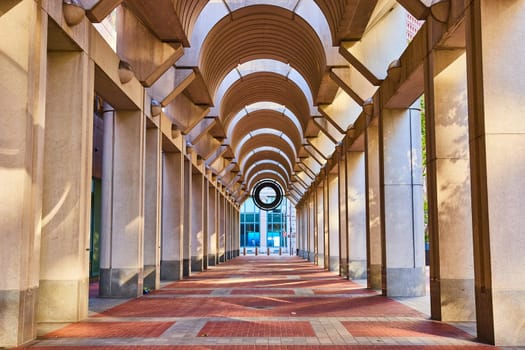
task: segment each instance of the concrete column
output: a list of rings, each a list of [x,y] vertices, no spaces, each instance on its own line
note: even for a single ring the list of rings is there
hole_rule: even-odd
[[[298,254],[297,255],[302,257],[302,253],[303,247],[302,248],[303,236],[303,232],[304,234],[303,227],[303,217],[302,215],[303,205],[297,207],[297,229],[296,238]]]
[[[180,152],[169,152],[163,151],[163,158],[162,202],[162,219],[161,260],[160,264],[161,280],[181,280],[183,275],[182,268],[183,250],[182,252],[183,243],[184,209],[185,205],[184,194],[184,178],[183,174],[184,166],[184,155]]]
[[[327,206],[328,210],[328,235],[329,237],[327,245],[329,246],[329,271],[340,272],[340,264],[339,219],[339,207],[338,209],[339,201],[339,182],[337,174],[337,166],[332,170],[336,173],[329,173],[327,178],[328,200]]]
[[[305,236],[304,223],[304,218],[303,214],[304,208],[304,203],[305,199],[303,196],[303,200],[302,205],[301,205],[297,207],[297,215],[296,220],[297,220],[296,243],[296,247],[294,253],[301,257],[303,256],[303,253],[302,253],[304,249],[303,244]]]
[[[143,277],[144,259],[143,255],[144,205],[144,183],[145,119],[141,111],[127,111],[108,112],[104,116],[104,140],[102,194],[102,214],[100,288],[100,295],[106,297],[136,297],[142,295],[143,289]]]
[[[183,212],[184,210],[183,219],[183,236],[182,240],[183,244],[183,277],[189,277],[191,273],[191,248],[192,222],[193,208],[192,185],[192,171],[193,166],[187,155],[184,158],[184,166],[183,171],[184,183]],[[191,150],[187,152],[191,154]]]
[[[209,262],[208,257],[210,236],[209,221],[211,220],[210,216],[212,216],[214,212],[210,212],[209,208],[210,196],[210,185],[206,173],[203,177],[203,196],[202,211],[203,221],[203,251],[202,255],[203,263],[203,269],[207,271]]]
[[[329,270],[330,266],[330,237],[329,232],[330,224],[329,226],[330,212],[330,205],[329,179],[329,175],[326,167],[324,179],[322,183],[322,221],[321,232],[325,232],[324,233],[321,238],[323,250],[323,267]]]
[[[151,289],[159,289],[160,283],[161,225],[162,176],[162,136],[159,128],[153,125],[146,129],[146,150],[145,187],[144,226],[144,287]]]
[[[365,160],[366,206],[366,218],[367,224],[366,228],[367,234],[367,270],[368,288],[377,289],[382,289],[382,252],[381,229],[380,202],[379,160],[379,145],[378,120],[374,119],[368,126],[365,133]]]
[[[325,267],[325,261],[324,257],[325,249],[324,245],[325,241],[324,226],[324,211],[323,207],[324,201],[324,182],[321,182],[321,184],[315,188],[316,194],[315,201],[316,199],[316,231],[315,244],[316,242],[315,251],[315,263],[321,267]]]
[[[192,223],[191,228],[191,271],[202,271],[203,269],[204,234],[204,212],[203,208],[204,196],[204,181],[205,179],[203,174],[194,169],[196,171],[192,176],[192,196],[191,219]]]
[[[37,322],[74,322],[86,318],[88,313],[89,283],[90,214],[92,161],[94,79],[94,65],[84,52],[71,51],[67,52],[48,52],[45,151],[40,260],[40,287],[38,297]]]
[[[317,264],[317,206],[317,202],[316,198],[317,194],[317,189],[313,187],[309,200],[308,218],[309,222],[308,224],[309,228],[308,253],[308,260],[313,263]]]
[[[44,150],[44,131],[46,82],[47,16],[40,10],[37,1],[25,0],[0,17],[0,116],[0,180],[2,184],[0,188],[0,223],[2,228],[0,250],[0,264],[3,276],[0,280],[0,347],[9,347],[26,343],[36,337],[36,310],[39,281],[40,239]]]
[[[218,218],[219,222],[218,231],[218,246],[217,250],[218,254],[218,262],[225,262],[225,204],[225,197],[220,189],[218,192]],[[218,187],[222,189],[222,186]]]
[[[260,234],[260,251],[266,252],[267,246],[267,232],[268,228],[267,215],[267,211],[263,210],[259,210],[259,218],[260,226],[259,224]]]
[[[525,262],[524,212],[525,184],[522,177],[525,172],[525,107],[523,100],[525,67],[522,60],[525,35],[525,2],[505,0],[497,1],[477,0],[471,2],[466,17],[468,90],[472,210],[473,224],[477,330],[479,340],[497,345],[516,346],[525,346],[525,274],[523,269]]]
[[[426,87],[425,96],[426,100],[428,205],[429,211],[428,229],[430,240],[430,257],[431,315],[433,319],[447,321],[466,321],[475,320],[474,280],[472,230],[468,128],[466,61],[464,50],[434,51],[428,58],[426,64]]]
[[[384,245],[383,256],[383,263],[386,268],[386,289],[382,292],[389,296],[420,296],[425,295],[426,278],[424,258],[423,189],[421,169],[421,145],[420,112],[416,110],[403,110],[383,109],[379,121],[381,201],[382,240]]]
[[[231,228],[231,205],[227,197],[226,196],[225,201],[225,240],[224,244],[225,248],[225,252],[226,260],[230,260],[231,258],[231,239],[232,235]]]
[[[357,145],[353,145],[346,154],[347,160],[347,170],[348,184],[347,182],[348,210],[349,214],[348,219],[348,226],[349,236],[348,240],[349,248],[349,279],[363,279],[367,278],[367,267],[366,220],[366,205],[365,194],[366,190],[365,181],[365,158],[364,153]]]
[[[338,195],[339,217],[338,215],[339,223],[339,234],[340,266],[340,276],[347,278],[348,276],[349,251],[348,238],[348,216],[347,181],[347,160],[346,151],[347,153],[345,142],[339,147],[338,172]]]
[[[208,214],[209,212],[208,221],[208,266],[215,266],[217,263],[217,256],[218,234],[217,229],[218,225],[217,204],[217,190],[213,184],[209,182],[209,191]]]

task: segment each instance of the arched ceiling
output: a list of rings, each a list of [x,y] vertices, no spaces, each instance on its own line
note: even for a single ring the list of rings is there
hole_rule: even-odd
[[[279,182],[286,193],[292,181],[304,141],[304,137],[315,137],[320,131],[311,115],[318,115],[314,102],[329,68],[327,64],[326,46],[318,32],[303,19],[280,2],[281,6],[261,5],[233,7],[231,14],[217,21],[202,42],[199,61],[199,70],[215,104],[213,112],[222,128],[222,135],[240,169],[238,182],[247,185],[249,190],[260,179],[271,178]],[[318,14],[320,10],[312,3]]]
[[[307,99],[301,89],[291,81],[277,74],[269,72],[262,72],[251,74],[233,84],[225,94],[220,109],[220,118],[226,127],[231,118],[246,106],[261,101],[267,101],[276,103],[285,106],[292,111],[299,120],[304,134],[308,125],[311,121],[310,114],[310,110]]]
[[[214,95],[221,81],[235,66],[251,60],[265,58],[288,63],[298,71],[306,78],[311,90],[317,93],[326,67],[326,57],[323,45],[313,28],[303,19],[299,17],[295,17],[291,11],[276,6],[256,5],[242,8],[231,13],[231,15],[222,19],[210,30],[203,44],[200,56],[199,66],[205,81],[212,95]]]
[[[345,41],[359,41],[370,24],[372,13],[380,7],[386,9],[393,0],[162,0],[154,3],[137,0],[123,0],[122,4],[135,13],[139,20],[165,45],[182,43],[185,53],[165,73],[151,89],[152,96],[160,95],[167,112],[184,138],[184,143],[195,151],[203,162],[227,187],[226,192],[235,193],[238,199],[245,199],[247,193],[257,181],[269,178],[279,182],[287,194],[293,190],[301,195],[320,172],[323,165],[313,147],[326,157],[333,152],[333,140],[340,141],[341,126],[351,125],[362,106],[357,102],[351,117],[337,112],[344,107],[336,97],[341,83],[334,78],[347,79],[352,83],[357,80],[353,70],[345,76],[335,73],[349,72],[350,64],[340,53]],[[98,8],[93,4],[89,13],[94,19],[109,1],[87,0],[95,4],[103,4]],[[176,88],[166,96],[158,93],[172,86]],[[136,56],[134,61],[141,64],[143,57]],[[120,1],[110,1],[117,6]]]

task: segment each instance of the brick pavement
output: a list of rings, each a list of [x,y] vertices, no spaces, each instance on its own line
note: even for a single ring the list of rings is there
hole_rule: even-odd
[[[249,256],[237,258],[181,281],[170,283],[160,290],[91,315],[89,319],[46,334],[24,348],[38,349],[151,350],[202,350],[206,349],[221,350],[300,350],[429,349],[484,349],[495,348],[476,343],[472,336],[448,324],[428,320],[425,315],[398,302],[382,296],[355,283],[338,277],[296,257],[280,256]]]

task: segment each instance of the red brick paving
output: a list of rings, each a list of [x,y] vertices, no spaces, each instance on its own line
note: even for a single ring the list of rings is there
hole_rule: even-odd
[[[218,337],[227,342],[229,337],[241,338],[276,339],[283,337],[301,337],[303,343],[295,345],[234,345],[240,343],[220,345],[137,345],[159,337],[163,344],[177,344],[177,334],[163,334],[175,322],[144,322],[150,317],[187,317],[191,319],[217,317],[335,317],[416,317],[419,321],[372,321],[362,322],[340,321],[354,337],[382,337],[410,339],[426,338],[433,342],[437,335],[451,340],[471,340],[470,336],[462,331],[446,324],[425,320],[425,315],[393,300],[383,297],[352,282],[338,277],[298,258],[276,257],[242,257],[212,268],[183,281],[172,283],[165,289],[155,291],[150,295],[129,301],[106,311],[95,317],[138,317],[138,322],[80,322],[50,333],[41,339],[48,343],[24,347],[39,350],[86,350],[205,350],[342,350],[415,349],[468,350],[495,348],[471,342],[461,345],[351,345],[307,345],[304,339],[315,339],[316,335],[310,323],[304,319],[300,321],[276,322],[265,319],[257,320],[208,320],[204,327],[184,336],[186,341],[194,337],[196,344],[203,343],[206,337]],[[116,337],[127,341],[132,338],[129,345],[99,346],[60,346],[60,339],[55,343],[54,338],[69,338],[68,345],[74,337],[97,338]],[[294,294],[296,288],[310,288],[316,295]],[[200,294],[200,298],[182,298],[177,296]],[[233,288],[228,296],[221,296],[225,288]],[[90,285],[90,293],[95,294],[95,285]],[[83,339],[83,345],[89,344],[90,339]],[[168,298],[157,298],[155,294],[168,296]],[[209,295],[217,288],[219,293]],[[348,294],[341,297],[335,294]]]
[[[389,322],[374,321],[366,322],[341,322],[350,333],[355,337],[419,337],[440,336],[454,338],[471,339],[472,337],[467,333],[457,328],[444,323],[425,320],[417,321]]]
[[[252,322],[244,321],[214,321],[210,322],[207,322],[197,336],[222,337],[314,337],[315,335],[313,328],[309,322],[278,322],[256,321]]]
[[[82,322],[71,324],[58,330],[49,333],[42,337],[43,339],[64,338],[101,338],[132,337],[141,337],[145,338],[158,337],[174,324],[174,322],[93,322]]]
[[[314,294],[317,295],[323,295],[344,294],[349,294],[351,295],[356,294],[377,295],[378,293],[373,290],[371,290],[364,288],[357,288],[353,289],[313,289]]]
[[[392,350],[460,350],[464,349],[469,350],[479,350],[498,349],[493,347],[481,345],[469,345],[465,346],[451,345],[439,345],[435,346],[417,345],[410,346],[408,345],[331,345],[327,346],[319,345],[276,345],[278,346],[267,345],[193,345],[162,346],[127,346],[76,346],[73,348],[69,346],[34,346],[29,348],[35,350],[382,350],[380,349]],[[28,347],[22,347],[19,349],[25,349]]]
[[[279,294],[288,295],[292,295],[296,293],[293,290],[289,289],[264,289],[260,288],[258,289],[236,289],[231,291],[230,294],[233,295],[281,295]]]
[[[421,313],[390,299],[377,295],[373,295],[369,297],[357,298],[334,297],[330,298],[322,297],[261,297],[263,296],[233,298],[229,297],[197,298],[171,299],[169,303],[162,299],[144,297],[130,301],[103,312],[98,316],[129,317],[259,317],[288,316],[293,312],[298,316],[325,317],[343,316],[354,317],[394,316],[399,317],[423,317]]]
[[[150,295],[190,295],[194,294],[205,295],[212,294],[210,293],[214,290],[208,289],[209,290],[203,289],[182,290],[180,289],[162,289],[158,290],[155,290],[150,293]]]

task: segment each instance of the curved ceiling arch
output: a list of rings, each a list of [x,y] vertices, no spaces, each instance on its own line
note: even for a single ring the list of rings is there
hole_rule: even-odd
[[[277,181],[280,185],[285,193],[288,191],[288,188],[286,180],[278,173],[275,172],[271,170],[262,170],[255,174],[254,175],[251,180],[247,185],[246,187],[248,192],[251,193],[251,192],[253,188],[258,182],[263,180],[270,179]]]
[[[239,164],[241,170],[241,174],[245,174],[247,169],[257,162],[262,161],[273,160],[279,163],[286,168],[290,178],[293,173],[293,166],[290,160],[287,155],[278,149],[274,147],[265,146],[254,150],[246,155]],[[246,176],[243,176],[243,180],[246,182],[249,180]]]
[[[214,96],[219,85],[226,75],[240,63],[262,58],[273,59],[289,64],[300,72],[304,77],[308,77],[308,84],[311,90],[317,95],[327,64],[325,49],[321,40],[313,28],[302,17],[294,16],[293,12],[281,7],[265,5],[254,5],[240,8],[218,22],[211,29],[202,44],[199,61],[199,67],[208,86],[211,95]]]
[[[275,136],[285,141],[290,147],[295,148],[295,155],[297,155],[299,151],[295,146],[294,142],[283,132],[275,129],[269,128],[263,128],[261,129],[257,129],[253,130],[244,136],[237,144],[244,145],[250,140],[261,135],[270,135]],[[234,153],[238,159],[240,155],[237,148],[234,148]]]
[[[256,161],[247,169],[244,175],[245,178],[250,179],[254,172],[257,172],[264,169],[272,169],[276,171],[281,173],[288,181],[292,181],[288,174],[288,171],[281,163],[271,159],[262,160]]]
[[[264,135],[259,135],[250,139],[238,149],[239,155],[239,164],[244,171],[244,160],[248,154],[255,152],[257,150],[263,150],[264,147],[273,148],[277,149],[281,153],[285,154],[290,161],[289,168],[292,169],[296,159],[297,159],[297,154],[294,148],[289,145],[286,141],[274,135],[262,134]]]
[[[240,128],[245,125],[239,126],[231,136],[232,141],[230,146],[238,159],[240,155],[238,151],[240,146],[247,142],[250,139],[259,135],[266,134],[274,135],[281,138],[286,141],[289,145],[295,149],[295,153],[298,154],[301,146],[301,140],[297,134],[298,133],[293,134],[294,129],[290,130],[285,127],[282,127],[273,120],[271,124],[266,120],[260,118],[257,121],[257,125],[254,125],[251,129],[247,129],[250,127],[249,123],[242,123],[247,124],[245,128]],[[266,125],[270,125],[273,127],[260,127]],[[291,134],[291,137],[288,135]]]
[[[225,93],[234,83],[250,74],[257,72],[268,72],[278,74],[295,83],[303,92],[311,108],[311,114],[318,113],[314,106],[314,98],[306,80],[299,72],[288,64],[272,59],[256,59],[238,65],[238,66],[230,71],[221,82],[214,98],[214,106],[220,106]]]
[[[311,118],[310,107],[306,98],[301,89],[291,81],[280,75],[268,72],[259,72],[250,74],[232,85],[225,94],[220,109],[220,115],[219,117],[227,129],[230,119],[233,117],[246,106],[262,101],[270,101],[286,107],[297,117],[304,133]]]
[[[273,112],[272,117],[282,116],[282,120],[288,124],[288,121],[292,123],[300,135],[301,141],[304,137],[304,135],[300,121],[295,114],[284,106],[274,102],[266,101],[261,101],[246,106],[228,121],[225,125],[226,135],[232,135],[235,133],[235,129],[243,123],[245,119],[251,123],[252,121],[251,117],[255,117],[260,112],[268,113]]]
[[[180,66],[197,66],[201,50],[207,34],[223,19],[231,16],[238,10],[243,8],[264,5],[279,8],[290,13],[290,17],[299,17],[309,24],[321,40],[324,49],[330,65],[337,65],[343,62],[337,53],[338,47],[331,46],[329,40],[332,36],[331,29],[333,27],[328,21],[323,12],[316,2],[312,0],[303,0],[295,2],[291,1],[275,0],[246,0],[242,1],[234,0],[227,0],[223,1],[209,1],[199,14],[192,26],[191,37],[188,37],[191,43],[191,47],[185,50],[185,54],[180,61]]]

